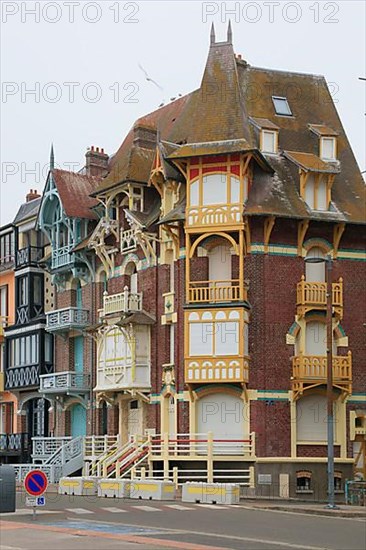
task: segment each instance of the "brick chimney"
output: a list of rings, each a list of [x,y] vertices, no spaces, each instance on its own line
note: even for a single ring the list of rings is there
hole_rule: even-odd
[[[133,128],[133,143],[135,146],[142,147],[146,149],[155,149],[157,142],[157,132],[156,128],[152,127],[152,126],[145,122],[139,121],[141,122],[137,122]]]
[[[104,176],[108,169],[108,162],[109,156],[105,153],[103,148],[99,149],[99,147],[90,146],[92,147],[86,152],[86,174],[90,176]]]
[[[41,196],[38,192],[37,190],[30,189],[29,193],[26,196],[26,202],[29,202],[40,197]]]

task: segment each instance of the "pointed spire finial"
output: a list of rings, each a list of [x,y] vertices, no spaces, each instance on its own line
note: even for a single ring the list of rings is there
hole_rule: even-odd
[[[214,23],[212,23],[211,28],[210,39],[210,43],[211,45],[215,44],[215,30]]]
[[[227,34],[227,42],[230,44],[232,44],[232,33],[231,20],[229,19]]]
[[[51,144],[50,159],[50,170],[53,170],[54,168],[54,152],[53,143]]]

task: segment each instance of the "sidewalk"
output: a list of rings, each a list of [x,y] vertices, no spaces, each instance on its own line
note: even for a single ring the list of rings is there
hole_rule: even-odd
[[[239,503],[243,507],[253,509],[269,510],[296,513],[303,513],[316,515],[353,518],[362,518],[366,519],[366,507],[358,506],[352,506],[344,504],[340,504],[338,509],[331,510],[326,508],[324,503],[319,504],[315,503],[308,504],[303,502],[289,501],[280,502],[248,500],[244,499]]]

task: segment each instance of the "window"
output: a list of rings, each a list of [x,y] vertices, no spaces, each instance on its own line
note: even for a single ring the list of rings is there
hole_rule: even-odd
[[[189,316],[189,356],[235,356],[239,355],[239,314],[236,310],[228,313],[221,311],[217,311],[214,317],[211,312],[203,312],[200,317],[198,313],[191,313]]]
[[[321,138],[320,147],[320,157],[324,160],[332,161],[336,160],[336,138],[332,137],[323,137]]]
[[[343,491],[342,484],[342,473],[338,471],[339,472],[335,471],[337,472],[334,472],[334,490],[337,491]]]
[[[42,305],[43,300],[42,299],[42,279],[40,276],[36,275],[34,276],[33,277],[33,298],[34,304],[38,306]]]
[[[303,197],[309,208],[313,210],[324,211],[328,210],[329,203],[330,197],[330,191],[328,197],[328,183],[327,176],[323,174],[316,174],[312,173],[307,176],[304,195]]]
[[[45,336],[45,362],[48,363],[52,363],[53,361],[53,338],[51,334],[46,333]]]
[[[39,360],[38,346],[39,344],[39,337],[37,334],[33,334],[33,335],[11,339],[8,344],[8,360],[9,367],[16,367],[29,365],[38,364]]]
[[[287,100],[285,97],[272,96],[273,104],[274,102],[275,111],[277,115],[288,116],[292,116],[292,113]]]
[[[0,317],[7,317],[8,313],[8,287],[9,286],[5,285],[0,287]]]
[[[314,393],[315,394],[306,395],[302,397],[296,403],[296,416],[297,438],[297,443],[312,443],[325,444],[327,440],[327,404],[326,395]],[[337,414],[336,416],[337,408],[335,403],[334,405],[334,414],[333,418],[334,425],[335,441],[337,441]]]
[[[13,261],[14,257],[14,233],[10,232],[0,237],[0,263],[5,264]]]
[[[129,408],[132,409],[137,409],[139,408],[139,404],[138,400],[132,400],[134,401],[130,401]]]
[[[277,146],[278,134],[276,131],[262,130],[261,133],[261,151],[267,153],[277,153]]]
[[[213,174],[202,176],[201,197],[200,194],[200,180],[198,179],[194,181],[190,184],[190,198],[189,202],[190,206],[228,204],[236,204],[240,202],[240,180],[235,176],[224,173],[217,174]]]
[[[29,277],[25,276],[24,277],[20,277],[18,281],[18,306],[23,306],[28,304],[28,278]]]
[[[297,482],[296,485],[296,492],[307,492],[311,491],[311,476],[312,476],[311,472],[307,471],[300,471],[296,473]]]

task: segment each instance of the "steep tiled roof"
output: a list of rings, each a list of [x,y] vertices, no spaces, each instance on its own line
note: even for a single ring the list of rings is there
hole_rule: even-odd
[[[356,223],[365,222],[365,185],[323,76],[304,74],[253,67],[240,58],[235,58],[230,38],[227,42],[219,43],[212,42],[200,88],[138,120],[157,128],[159,140],[170,143],[167,152],[170,162],[188,155],[211,154],[233,151],[239,142],[242,150],[257,150],[257,159],[265,158],[267,165],[273,168],[272,174],[256,168],[254,182],[245,209],[246,214],[273,214],[296,217],[309,217],[349,221]],[[136,146],[132,130],[110,162],[110,173],[102,182],[97,191],[108,189],[124,181],[131,180],[147,182],[154,155],[153,151]],[[315,213],[310,211],[300,195],[299,186],[299,166],[309,170],[320,170],[336,173],[332,189],[332,202],[329,212]],[[279,155],[262,155],[258,152],[259,144],[258,127],[279,128]],[[337,136],[337,154],[339,165],[324,163],[319,157],[319,135]],[[272,96],[287,97],[292,116],[283,116],[276,114]]]
[[[67,216],[72,217],[96,219],[94,212],[91,209],[99,203],[90,196],[95,190],[100,181],[100,177],[90,176],[83,174],[71,172],[55,168],[52,172],[53,179],[57,188],[63,207]]]
[[[40,197],[24,203],[20,207],[14,219],[13,223],[16,224],[26,221],[26,220],[37,216],[41,202],[41,197]]]

